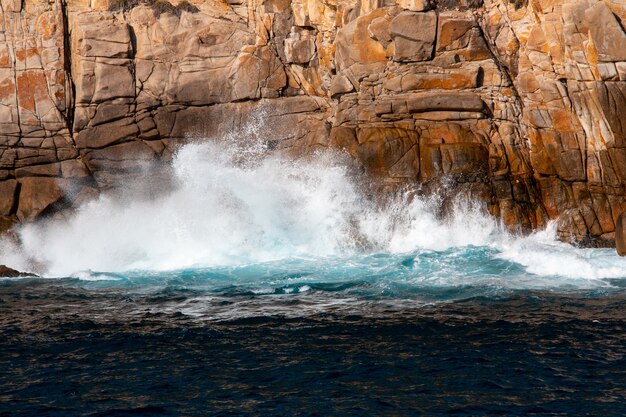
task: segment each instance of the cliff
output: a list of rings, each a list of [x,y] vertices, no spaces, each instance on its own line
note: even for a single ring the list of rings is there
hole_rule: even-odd
[[[558,219],[560,236],[563,240],[609,243],[614,239],[615,221],[626,208],[626,85],[626,4],[621,0],[437,0],[199,0],[168,3],[164,0],[0,0],[0,230],[76,205],[118,184],[131,181],[146,158],[168,160],[176,146],[193,137],[217,137],[241,125],[250,116],[262,114],[275,147],[302,155],[320,147],[341,147],[390,188],[417,181],[425,192],[444,189],[447,195],[463,194],[483,202],[513,230],[524,231],[543,226],[549,219]]]

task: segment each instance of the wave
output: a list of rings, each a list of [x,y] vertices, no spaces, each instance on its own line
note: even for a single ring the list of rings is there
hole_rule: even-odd
[[[35,270],[44,276],[69,276],[85,270],[113,272],[136,270],[163,271],[187,268],[255,264],[302,257],[310,259],[344,259],[370,253],[410,254],[418,260],[421,252],[438,251],[444,258],[446,250],[471,246],[489,248],[489,258],[506,260],[521,266],[527,274],[597,280],[626,276],[626,260],[617,257],[612,250],[580,249],[556,241],[553,227],[526,237],[511,236],[497,221],[472,202],[458,202],[447,217],[441,218],[437,197],[424,198],[405,191],[383,204],[369,197],[362,184],[363,180],[342,155],[328,150],[299,160],[267,149],[267,143],[248,131],[226,138],[188,144],[178,151],[169,167],[172,184],[155,197],[140,192],[144,185],[141,181],[124,194],[104,194],[80,207],[69,219],[49,219],[21,226],[18,230],[19,247],[5,240],[0,251],[1,261],[24,270]]]

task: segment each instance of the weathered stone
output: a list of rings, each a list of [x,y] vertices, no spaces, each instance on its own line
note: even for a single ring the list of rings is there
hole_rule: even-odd
[[[54,177],[60,176],[61,172],[60,163],[51,163],[53,164],[32,165],[16,169],[15,174],[16,178],[31,177],[41,176]]]
[[[356,64],[367,65],[367,64],[386,63],[387,59],[385,49],[382,44],[371,38],[368,32],[368,27],[374,20],[385,16],[384,10],[379,9],[364,16],[359,17],[342,28],[337,32],[336,43],[335,64],[338,71],[349,68]]]
[[[355,129],[343,126],[340,126],[333,129],[330,136],[330,143],[334,146],[339,149],[344,150],[351,154],[352,156],[356,156],[359,143],[356,134]]]
[[[471,34],[471,30],[474,26],[475,22],[474,18],[470,15],[468,16],[464,14],[446,14],[444,15],[440,15],[438,24],[437,35],[437,50],[439,51],[447,49],[461,49],[467,47],[469,44]]]
[[[78,132],[75,136],[76,145],[80,148],[102,148],[117,143],[126,139],[136,138],[139,134],[139,130],[136,124],[127,124],[133,122],[131,120],[122,119],[117,121],[92,127]]]
[[[596,94],[602,108],[603,114],[609,125],[614,136],[615,146],[626,146],[626,118],[624,117],[623,110],[626,106],[626,82],[607,82],[605,83],[594,83],[590,90]]]
[[[316,47],[314,39],[308,36],[302,37],[299,35],[296,37],[291,37],[285,40],[285,50],[284,52],[288,63],[303,64],[308,64],[315,56]]]
[[[340,74],[332,79],[329,93],[331,97],[335,97],[341,94],[352,92],[354,89],[354,87],[346,75]]]
[[[17,195],[17,190],[18,184],[16,180],[10,179],[8,180],[0,181],[0,216],[9,216],[12,212],[14,208],[15,202]]]
[[[437,25],[437,16],[435,12],[416,13],[414,12],[402,12],[391,21],[390,30],[391,35],[394,41],[394,60],[403,62],[424,61],[432,59]]]
[[[392,37],[390,31],[390,22],[389,17],[385,16],[383,17],[378,17],[372,20],[367,29],[370,37],[375,40],[381,43],[385,48],[392,41]]]
[[[127,24],[118,20],[111,14],[107,14],[96,12],[89,12],[76,14],[76,19],[72,29],[72,38],[75,43],[73,47],[77,54],[83,57],[92,57],[125,58],[129,56],[131,49],[131,40]]]
[[[14,12],[20,12],[22,9],[23,2],[20,0],[2,0],[0,4],[1,4],[2,8],[2,11],[7,13]]]
[[[358,129],[357,134],[358,143],[357,154],[367,168],[373,173],[380,175],[385,175],[395,178],[416,178],[419,172],[419,147],[417,144],[417,135],[413,132],[401,129],[383,128],[367,128],[363,129]]]
[[[37,275],[30,273],[17,271],[17,270],[10,268],[5,265],[0,265],[0,277],[7,278],[31,277],[37,277]]]
[[[453,111],[476,112],[481,112],[485,109],[485,104],[478,95],[469,93],[448,93],[446,94],[436,94],[438,95],[429,94],[413,96],[407,99],[407,108],[410,113],[426,112],[431,111]]]
[[[133,75],[129,66],[125,65],[127,61],[123,61],[115,64],[96,63],[94,74],[95,80],[92,102],[102,102],[119,98],[133,98],[135,95],[135,87]]]
[[[20,189],[19,204],[16,215],[21,222],[33,220],[36,218],[52,205],[61,201],[65,194],[63,187],[66,181],[58,179],[29,177],[20,180]]]
[[[394,78],[383,83],[383,87],[394,92],[405,92],[417,90],[429,90],[434,89],[457,90],[474,88],[478,86],[478,69],[471,69],[469,68],[463,71],[459,71],[437,74],[426,73],[422,74],[409,74],[405,75],[400,78]]]
[[[600,1],[585,11],[585,17],[589,24],[589,31],[598,55],[598,59],[602,61],[626,61],[626,33],[614,15],[604,2]]]
[[[24,222],[94,196],[98,191],[87,184],[97,184],[100,190],[123,186],[139,174],[140,160],[167,159],[190,137],[218,139],[239,129],[250,119],[263,120],[255,134],[271,141],[271,147],[298,156],[326,146],[341,148],[386,184],[421,184],[425,192],[442,192],[479,199],[512,230],[524,231],[558,218],[559,236],[567,240],[611,239],[619,214],[626,210],[626,86],[626,37],[623,27],[626,10],[618,1],[583,0],[535,1],[516,9],[509,0],[445,1],[434,2],[415,0],[392,2],[370,1],[332,5],[316,0],[269,1],[259,5],[246,0],[225,3],[209,0],[198,4],[198,12],[157,13],[145,3],[123,12],[109,12],[107,1],[50,2],[2,0],[4,14],[0,15],[0,189],[0,231],[18,218]]]

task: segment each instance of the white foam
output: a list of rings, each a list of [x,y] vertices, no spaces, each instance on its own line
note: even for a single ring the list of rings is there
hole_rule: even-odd
[[[135,269],[165,270],[193,266],[229,265],[268,261],[297,255],[320,256],[339,254],[354,243],[348,232],[353,227],[352,220],[364,209],[364,198],[349,177],[346,166],[329,155],[321,155],[308,161],[295,161],[278,155],[250,161],[234,160],[240,157],[236,148],[213,143],[188,145],[179,151],[172,165],[176,188],[155,199],[105,195],[82,206],[69,221],[46,221],[25,225],[18,231],[22,244],[21,251],[13,247],[1,254],[12,264],[24,267],[30,259],[46,266],[46,275],[68,275],[76,271],[89,270],[114,272]]]
[[[626,259],[618,258],[612,250],[580,249],[555,241],[554,227],[525,238],[513,237],[504,232],[498,222],[470,204],[459,204],[445,221],[438,216],[436,201],[403,195],[384,207],[373,204],[359,187],[343,158],[333,153],[322,153],[307,159],[295,160],[277,153],[268,154],[252,130],[247,131],[251,145],[242,145],[242,141],[231,138],[188,145],[180,149],[170,166],[175,185],[154,199],[143,194],[105,195],[84,205],[68,220],[43,221],[18,228],[21,247],[3,241],[0,250],[0,262],[25,270],[34,270],[47,276],[68,276],[77,271],[96,271],[119,272],[137,269],[153,271],[223,265],[241,265],[295,257],[341,257],[362,251],[364,246],[373,251],[400,253],[422,250],[439,251],[467,245],[490,246],[498,251],[501,258],[523,265],[530,274],[571,278],[600,279],[626,276]]]
[[[71,278],[75,278],[84,281],[120,281],[121,278],[108,275],[100,273],[94,273],[91,271],[79,271],[71,274]]]
[[[523,238],[514,238],[506,235],[495,245],[500,251],[499,257],[523,265],[529,273],[545,276],[558,276],[572,278],[582,278],[594,280],[626,277],[626,258],[619,258],[613,249],[590,249],[575,248],[570,245],[556,240],[556,226],[553,222],[544,230]]]

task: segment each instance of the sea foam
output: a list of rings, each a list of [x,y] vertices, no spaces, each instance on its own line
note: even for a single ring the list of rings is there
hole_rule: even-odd
[[[472,202],[458,202],[445,219],[440,216],[436,197],[418,197],[410,193],[400,193],[385,204],[372,200],[362,188],[363,179],[351,169],[346,157],[332,151],[320,152],[307,158],[295,159],[278,152],[268,152],[266,143],[251,130],[231,137],[192,143],[180,148],[169,167],[172,184],[157,195],[148,196],[144,193],[104,194],[80,207],[68,220],[45,220],[25,225],[16,230],[20,240],[19,248],[5,240],[0,251],[0,261],[24,270],[33,270],[46,276],[67,276],[86,270],[113,272],[136,270],[164,271],[185,268],[260,263],[292,258],[341,258],[366,253],[413,253],[421,251],[442,251],[468,245],[493,248],[497,257],[522,265],[528,273],[543,276],[558,276],[591,280],[626,276],[626,260],[620,259],[611,250],[580,249],[555,241],[554,226],[527,237],[511,236],[497,221]]]

